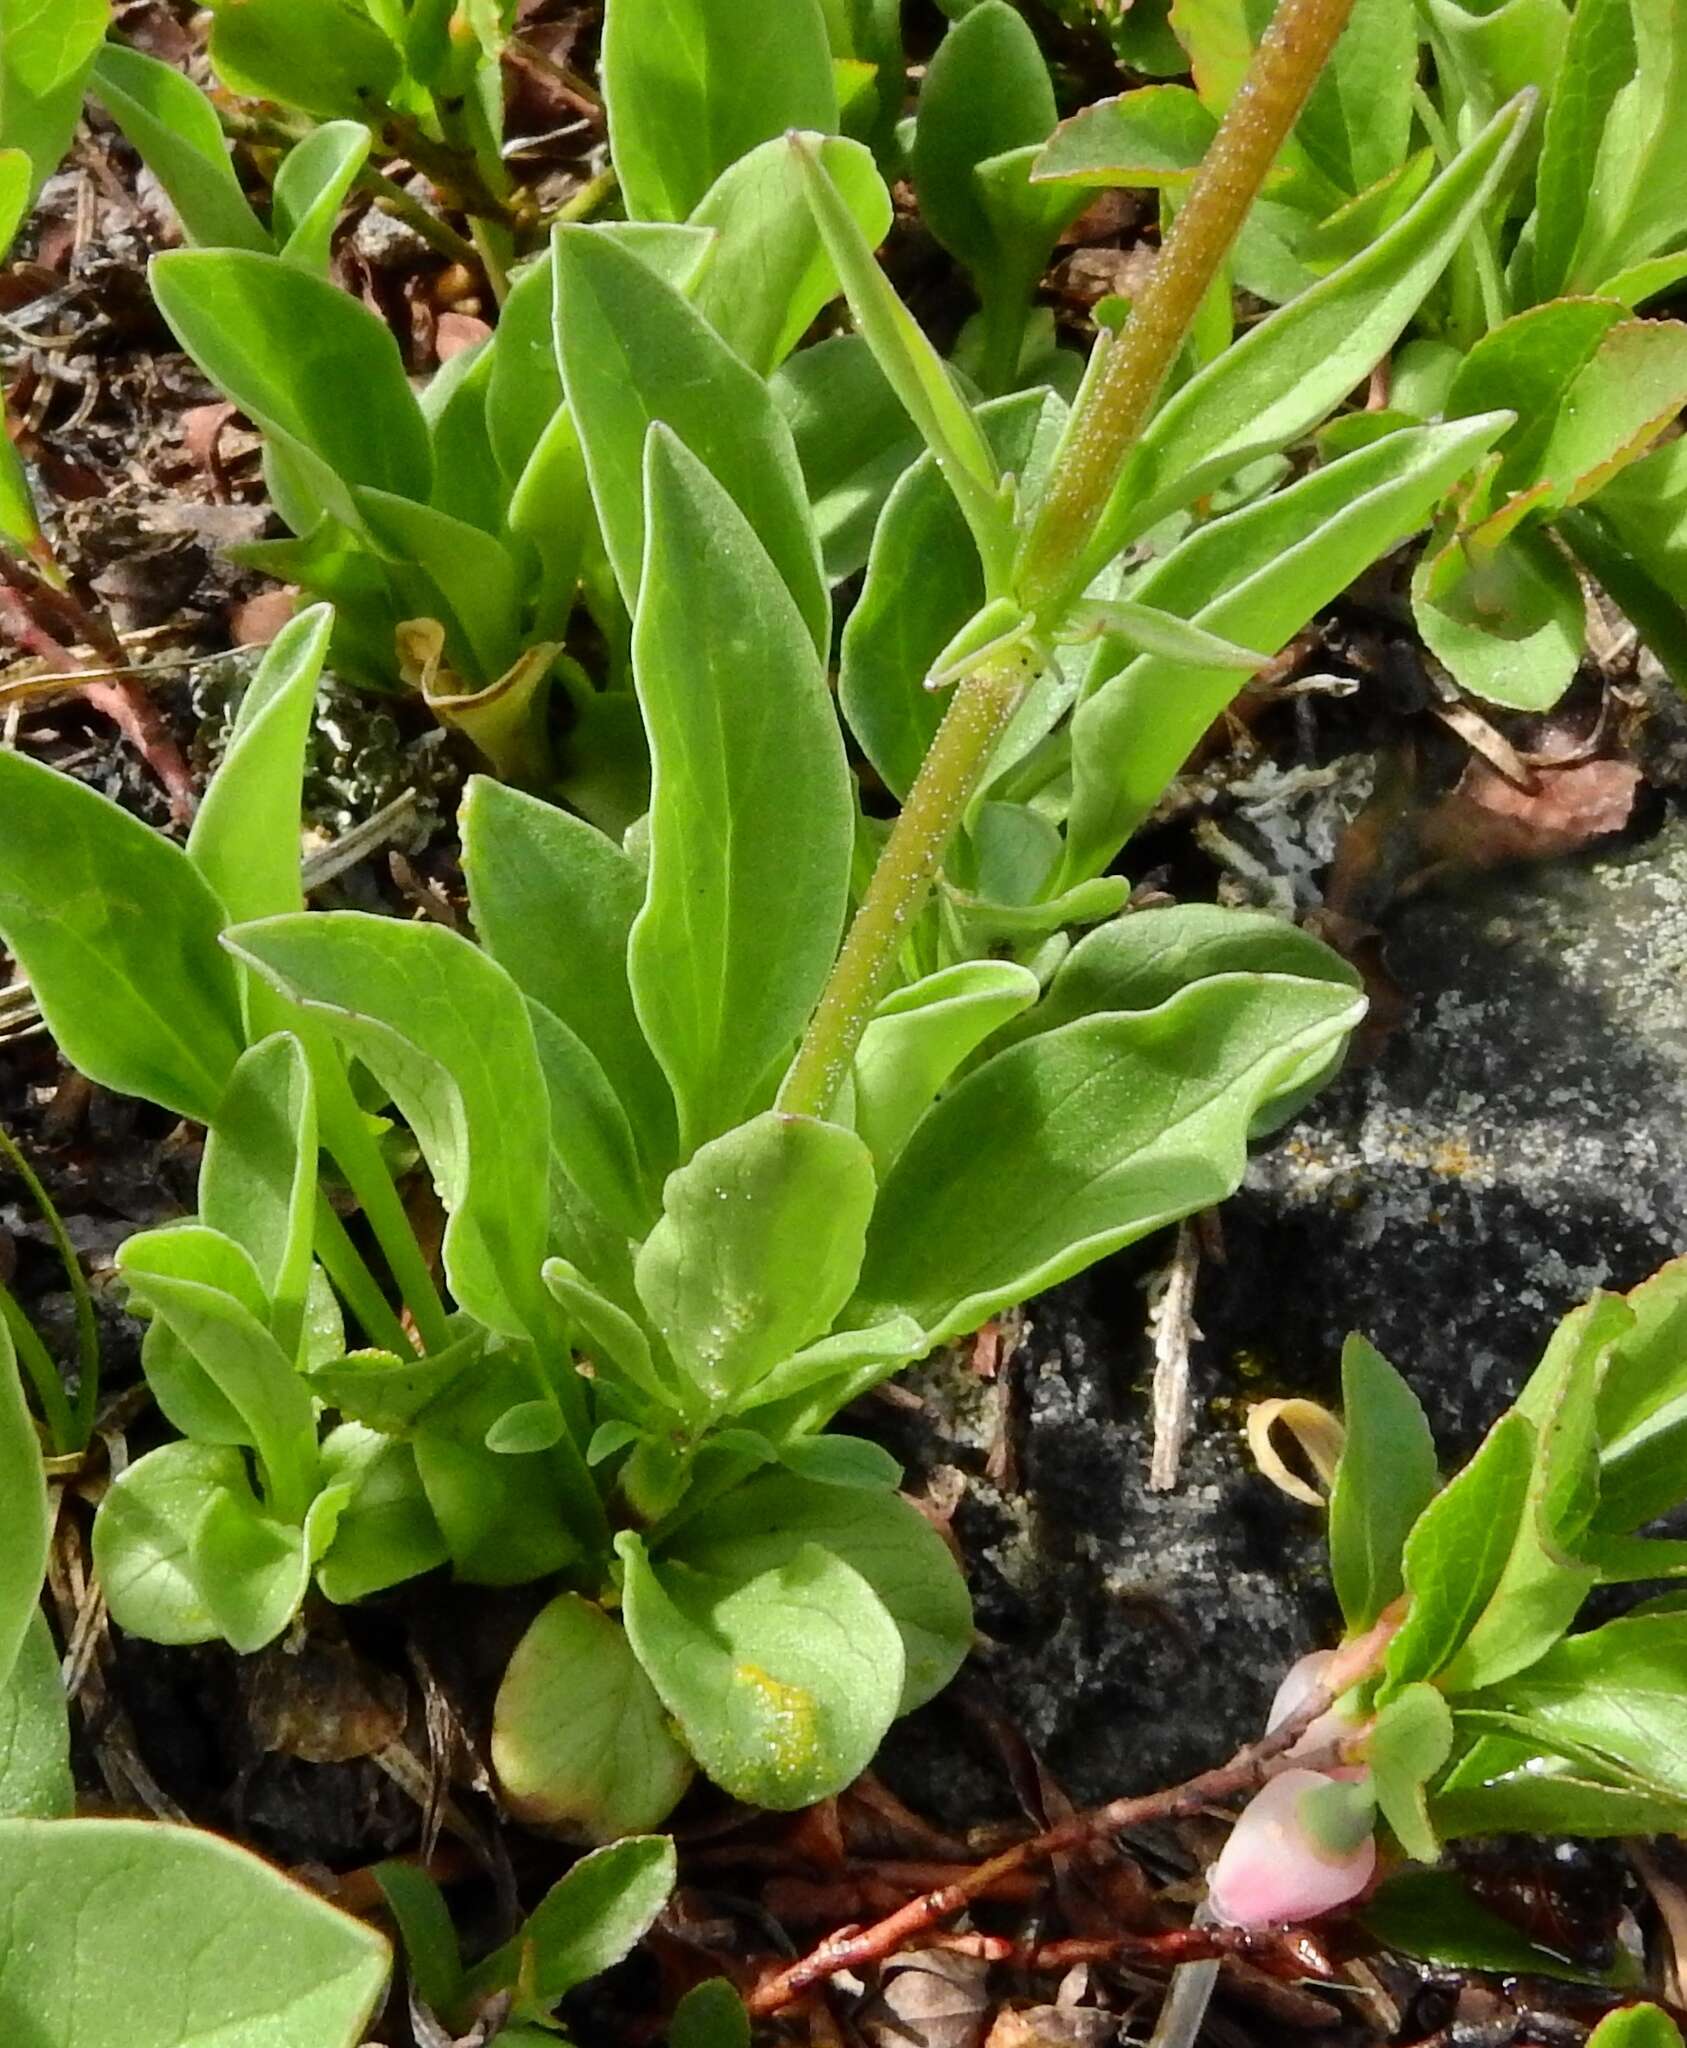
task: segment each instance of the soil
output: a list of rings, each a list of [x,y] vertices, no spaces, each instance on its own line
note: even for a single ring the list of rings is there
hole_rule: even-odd
[[[705,1791],[680,1810],[683,1892],[650,1949],[588,1996],[581,2039],[654,2039],[654,2014],[696,1977],[885,1911],[885,1862],[948,1864],[1080,1805],[1171,1782],[1218,1761],[1259,1728],[1281,1670],[1334,1629],[1318,1519],[1259,1475],[1242,1435],[1245,1404],[1271,1391],[1329,1396],[1344,1332],[1364,1329],[1413,1380],[1453,1463],[1520,1383],[1556,1317],[1599,1285],[1633,1285],[1687,1237],[1687,718],[1617,621],[1552,721],[1495,720],[1537,770],[1522,797],[1483,760],[1493,734],[1450,731],[1412,633],[1397,559],[1321,620],[1184,777],[1131,857],[1139,897],[1261,902],[1310,921],[1363,965],[1374,997],[1372,1030],[1350,1070],[1257,1155],[1241,1194],[1181,1241],[1152,1240],[918,1369],[852,1420],[906,1459],[910,1487],[952,1533],[976,1595],[979,1649],[952,1692],[892,1732],[873,1782],[796,1824],[741,1814]],[[0,281],[5,380],[56,552],[83,603],[138,666],[120,703],[38,683],[43,653],[26,645],[0,677],[6,736],[170,830],[169,750],[202,780],[277,610],[274,590],[221,552],[268,529],[254,436],[170,346],[144,292],[144,258],[174,234],[165,203],[113,134],[96,126],[45,195],[26,253]],[[349,1611],[313,1610],[303,1631],[260,1657],[158,1648],[94,1626],[83,1658],[77,1765],[88,1811],[146,1811],[224,1829],[368,1910],[367,1866],[433,1833],[469,1938],[496,1939],[567,1853],[501,1822],[482,1760],[494,1679],[536,1600],[426,1584]],[[69,1076],[26,1009],[0,991],[0,1115],[46,1183],[96,1289],[115,1456],[158,1440],[110,1262],[124,1235],[191,1207],[198,1135]],[[463,757],[412,705],[328,687],[307,786],[306,851],[321,856],[375,821],[368,848],[325,883],[317,902],[451,917],[459,898],[451,820]],[[1499,2043],[1526,2006],[1549,2007],[1539,2039],[1579,2040],[1587,2014],[1560,1990],[1460,1980],[1375,1954],[1320,1990],[1230,1968],[1209,2038],[1263,2044],[1301,2033],[1419,2042],[1455,2016]],[[1153,2024],[1161,1981],[1098,1969],[1057,1985],[957,1959],[865,1986],[847,2024],[869,2040],[999,2047],[1112,2039]],[[478,312],[422,245],[373,214],[344,238],[342,275],[400,331],[419,374]],[[1131,1841],[1122,1861],[986,1910],[994,1927],[1093,1931],[1161,1885],[1188,1884],[1210,1839],[1200,1824]],[[1150,1490],[1153,1287],[1175,1255],[1195,1261],[1187,1438],[1171,1486]],[[1640,1892],[1620,1856],[1509,1844],[1488,1874],[1565,1905],[1580,1940],[1606,1942]],[[55,1352],[72,1355],[71,1306],[44,1227],[18,1184],[0,1172],[0,1268]],[[1049,296],[1073,327],[1138,244],[1129,210],[1100,211],[1057,262]],[[900,221],[896,269],[936,326],[957,318],[954,288],[916,222]],[[52,1591],[65,1636],[94,1619],[80,1518],[68,1517]],[[190,14],[144,1],[123,11],[127,29],[180,62],[199,62]],[[1031,9],[1093,95],[1112,73],[1103,44]],[[533,32],[589,60],[591,8],[523,7]],[[591,127],[532,163],[558,194],[582,182],[601,140]],[[392,1999],[378,2040],[440,2048]],[[555,111],[524,72],[533,134]]]

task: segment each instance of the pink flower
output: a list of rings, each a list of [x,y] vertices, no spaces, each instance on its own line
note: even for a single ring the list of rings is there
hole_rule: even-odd
[[[1337,1782],[1320,1772],[1290,1768],[1270,1780],[1247,1805],[1208,1875],[1209,1908],[1219,1923],[1239,1927],[1258,1927],[1307,1919],[1348,1903],[1366,1889],[1375,1871],[1377,1845],[1368,1831],[1348,1850],[1317,1840],[1313,1831],[1328,1835],[1307,1795],[1325,1795]]]

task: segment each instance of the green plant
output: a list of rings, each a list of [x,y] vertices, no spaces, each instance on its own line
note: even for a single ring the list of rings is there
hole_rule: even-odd
[[[148,1376],[181,1437],[131,1464],[101,1505],[95,1551],[115,1620],[164,1641],[271,1641],[312,1583],[345,1600],[446,1562],[473,1579],[564,1579],[512,1668],[497,1713],[500,1770],[526,1810],[603,1837],[659,1821],[698,1762],[722,1785],[769,1806],[798,1806],[849,1781],[895,1717],[944,1684],[967,1643],[965,1592],[940,1542],[896,1494],[893,1461],[822,1426],[877,1379],[1013,1301],[1233,1187],[1249,1131],[1279,1118],[1329,1067],[1362,1007],[1349,969],[1297,933],[1196,911],[1142,915],[1092,935],[1048,981],[914,920],[983,765],[937,738],[840,953],[861,826],[822,676],[826,599],[808,509],[755,378],[690,400],[707,329],[608,234],[572,229],[556,251],[561,366],[607,558],[631,613],[630,664],[654,770],[650,811],[624,850],[589,824],[486,779],[472,785],[461,823],[477,947],[447,930],[346,913],[302,915],[294,840],[301,742],[331,622],[306,612],[266,658],[184,852],[48,770],[0,756],[12,835],[0,873],[0,920],[63,1050],[88,1073],[209,1125],[198,1218],[130,1240],[119,1261],[149,1330]],[[814,150],[791,157],[886,369],[935,443],[994,578],[1008,575],[1014,528],[972,414],[886,291]],[[962,684],[944,732],[996,731],[1031,680],[1026,628],[1058,624],[1090,575],[1038,522],[1065,518],[1057,467],[1022,546],[1049,589]],[[408,1126],[446,1203],[445,1309],[400,1214],[369,1111],[392,1105]],[[419,1358],[318,1183],[323,1149],[362,1204],[421,1341]],[[1248,130],[1207,234],[1166,288],[1192,312],[1262,147]],[[1108,625],[1189,645],[1190,627],[1139,606]],[[314,1255],[375,1349],[347,1354]],[[1136,429],[1177,336],[1139,353]],[[1286,121],[1305,61],[1262,89]],[[597,368],[613,334],[629,375]],[[1470,176],[1507,146],[1502,122]],[[1101,376],[1091,414],[1117,411]]]
[[[1549,709],[1570,683],[1585,646],[1582,570],[1607,587],[1679,682],[1687,680],[1682,634],[1684,470],[1674,443],[1656,446],[1687,401],[1687,323],[1636,315],[1687,277],[1687,196],[1668,142],[1682,116],[1680,32],[1670,9],[1639,0],[1519,0],[1495,10],[1452,0],[1362,0],[1236,248],[1237,280],[1270,302],[1291,302],[1390,229],[1467,137],[1522,87],[1540,95],[1541,115],[1528,148],[1491,189],[1440,282],[1426,296],[1368,409],[1335,418],[1319,436],[1326,456],[1349,452],[1411,423],[1507,405],[1518,416],[1481,463],[1446,492],[1413,581],[1414,617],[1426,643],[1464,689],[1513,709]],[[1270,9],[1235,3],[1171,10],[1194,72],[1194,86],[1153,85],[1083,110],[1056,133],[1030,174],[1053,191],[1104,183],[1152,183],[1174,209]]]

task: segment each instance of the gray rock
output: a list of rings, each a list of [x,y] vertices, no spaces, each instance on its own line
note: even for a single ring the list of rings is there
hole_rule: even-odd
[[[1318,1514],[1289,1502],[1255,1474],[1240,1430],[1247,1403],[1273,1391],[1333,1398],[1343,1334],[1362,1329],[1405,1371],[1427,1406],[1450,1464],[1465,1456],[1523,1381],[1557,1318],[1598,1286],[1631,1287],[1687,1243],[1687,819],[1672,816],[1654,838],[1582,858],[1504,872],[1410,904],[1391,920],[1385,958],[1414,1008],[1371,1067],[1346,1074],[1253,1161],[1244,1190],[1222,1210],[1227,1264],[1205,1264],[1196,1291],[1195,1424],[1176,1492],[1148,1494],[1148,1351],[1142,1277],[1167,1251],[1163,1238],[1032,1304],[1010,1371],[1014,1484],[998,1487],[982,1471],[997,1430],[998,1392],[953,1355],[909,1378],[939,1424],[910,1428],[904,1449],[922,1466],[952,1464],[967,1475],[954,1523],[969,1563],[986,1647],[976,1668],[1070,1794],[1084,1803],[1167,1783],[1220,1760],[1256,1731],[1285,1665],[1335,1632]],[[941,1770],[917,1761],[928,1736],[916,1721],[881,1760],[929,1805],[935,1788],[961,1821],[982,1811],[979,1782],[960,1774],[951,1730]]]

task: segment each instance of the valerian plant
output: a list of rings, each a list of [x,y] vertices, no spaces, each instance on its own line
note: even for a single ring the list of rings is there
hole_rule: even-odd
[[[1235,278],[1268,302],[1291,302],[1390,229],[1460,146],[1519,88],[1540,94],[1541,112],[1527,152],[1489,193],[1439,282],[1426,296],[1371,408],[1332,420],[1319,443],[1333,457],[1414,423],[1506,404],[1518,418],[1479,464],[1447,490],[1413,581],[1414,616],[1426,643],[1462,687],[1501,706],[1543,711],[1568,687],[1584,649],[1584,572],[1616,598],[1678,681],[1687,681],[1687,643],[1682,642],[1684,469],[1674,442],[1658,447],[1687,398],[1687,323],[1639,314],[1687,277],[1687,194],[1669,142],[1681,120],[1684,29],[1671,0],[1529,0],[1499,10],[1438,0],[1419,8],[1362,0],[1236,248]],[[1030,170],[1031,183],[1055,190],[1118,182],[1158,185],[1169,213],[1240,79],[1240,66],[1270,11],[1245,0],[1171,9],[1195,82],[1144,87],[1084,110],[1061,128]]]

